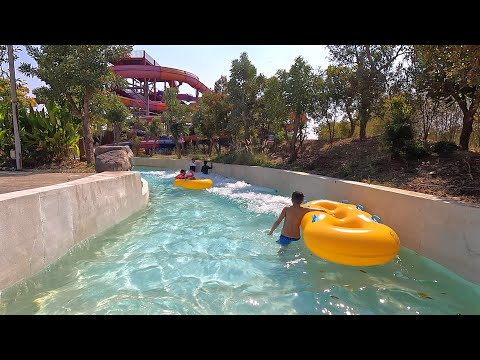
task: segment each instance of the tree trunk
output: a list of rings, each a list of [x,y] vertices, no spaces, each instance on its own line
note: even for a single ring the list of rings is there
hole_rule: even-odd
[[[473,115],[469,111],[464,113],[462,131],[461,129],[460,141],[459,141],[461,149],[464,150],[468,151],[470,138],[473,130]]]
[[[249,142],[250,138],[250,131],[249,120],[245,118],[244,119],[244,137],[245,143]]]
[[[327,125],[328,123],[329,134],[330,148],[334,147],[333,146],[334,137],[335,133],[335,122],[332,123],[328,122]]]
[[[368,110],[364,109],[360,109],[359,112],[359,124],[360,132],[359,136],[361,140],[367,139],[366,138],[366,127],[368,120]]]
[[[360,134],[360,139],[362,140],[366,139],[366,126],[369,119],[369,107],[370,102],[368,100],[364,100],[360,102],[360,104],[358,113],[359,121]]]
[[[467,107],[467,103],[465,98],[460,98],[459,94],[452,94],[453,98],[454,97],[463,113],[463,124],[459,141],[461,149],[468,151],[469,147],[469,142],[473,129],[473,122],[475,114],[480,104],[480,92],[477,91],[470,104],[469,108]]]
[[[423,138],[423,143],[424,147],[427,147],[428,145],[428,137],[429,133],[426,131],[424,131]]]
[[[289,161],[290,163],[294,162],[297,158],[298,149],[296,149],[296,144],[298,136],[299,125],[301,118],[301,114],[296,114],[295,117],[294,123],[293,132],[290,144],[290,156]]]
[[[287,127],[285,124],[283,127],[285,138],[285,140],[288,144],[289,142]]]
[[[360,121],[360,139],[362,140],[366,139],[366,126],[367,122],[362,119]]]
[[[81,131],[81,137],[78,142],[79,152],[79,158],[82,162],[86,161],[85,150],[85,143],[83,137],[83,131]]]
[[[181,159],[181,150],[180,143],[179,145],[177,141],[176,144],[176,150],[177,158],[180,159]]]
[[[87,163],[87,164],[91,164],[94,162],[93,149],[93,140],[91,131],[90,126],[90,117],[85,114],[82,118],[82,128],[84,136],[85,155]]]
[[[119,124],[115,123],[113,125],[114,144],[115,145],[117,145],[119,141]]]
[[[355,122],[351,120],[350,121],[350,130],[348,134],[348,138],[352,138],[354,134],[355,130]]]
[[[87,92],[84,97],[83,105],[82,124],[82,128],[84,137],[85,147],[85,152],[87,164],[92,164],[94,161],[93,143],[93,139],[90,126],[90,120],[91,116],[89,107],[90,105],[89,101],[90,101],[92,94]]]
[[[211,158],[213,146],[213,142],[212,138],[210,138],[208,146],[208,154]]]
[[[350,122],[350,129],[348,134],[348,138],[352,138],[354,134],[356,125],[355,124],[355,120],[353,117],[349,106],[346,107],[346,112],[349,120]]]

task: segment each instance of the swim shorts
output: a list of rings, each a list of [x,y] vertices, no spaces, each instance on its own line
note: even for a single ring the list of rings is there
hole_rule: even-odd
[[[282,235],[280,235],[280,238],[275,242],[283,246],[286,246],[290,244],[290,242],[295,241],[297,241],[301,239],[299,238],[292,238]]]

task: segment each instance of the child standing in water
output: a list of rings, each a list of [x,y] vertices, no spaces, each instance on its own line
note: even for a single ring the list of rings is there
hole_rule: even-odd
[[[196,167],[195,158],[192,158],[191,163],[189,165],[189,169],[194,172],[196,172]]]
[[[208,162],[205,160],[204,159],[204,164],[201,169],[201,172],[204,174],[208,175],[208,171],[209,169],[213,169],[213,166],[211,162],[211,166],[208,166]]]
[[[273,225],[268,235],[272,235],[275,230],[284,218],[285,219],[280,237],[276,242],[281,245],[281,247],[278,253],[280,254],[284,252],[292,241],[296,241],[300,240],[300,225],[304,215],[311,211],[322,211],[317,209],[304,208],[300,206],[304,200],[304,194],[298,191],[294,191],[291,196],[292,206],[284,207],[281,213]]]

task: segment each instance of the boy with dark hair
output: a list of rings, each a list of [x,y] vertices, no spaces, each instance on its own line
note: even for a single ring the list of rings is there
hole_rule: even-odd
[[[208,167],[207,162],[208,161],[204,160],[204,164],[201,169],[201,172],[204,174],[208,175],[208,171],[209,169],[213,169],[213,165],[211,161],[211,166],[209,166]]]
[[[272,235],[275,230],[284,218],[285,219],[280,237],[276,242],[281,245],[281,249],[279,250],[279,254],[285,251],[290,242],[300,240],[300,225],[304,215],[311,211],[321,211],[317,209],[304,208],[300,206],[304,200],[304,194],[298,191],[294,191],[291,196],[292,206],[284,207],[281,213],[273,225],[268,235]]]

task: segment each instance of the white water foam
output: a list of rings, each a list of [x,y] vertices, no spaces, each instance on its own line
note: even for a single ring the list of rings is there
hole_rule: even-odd
[[[272,214],[279,215],[283,208],[283,207],[291,205],[291,201],[288,197],[277,195],[275,190],[269,188],[257,186],[241,181],[233,179],[221,177],[217,175],[212,179],[214,182],[214,186],[206,191],[228,198],[241,205],[246,206],[249,211],[261,214]]]
[[[165,171],[159,170],[161,171],[136,171],[139,173],[143,175],[152,175],[158,178],[163,179],[173,178],[175,177],[177,173],[169,170],[163,170]]]
[[[245,207],[250,211],[261,214],[273,214],[278,216],[284,207],[291,205],[291,201],[288,197],[277,195],[275,190],[270,188],[252,185],[244,181],[228,178],[215,174],[209,174],[208,178],[212,179],[213,183],[213,187],[206,190],[206,191],[229,199]],[[166,170],[158,171],[138,171],[139,173],[164,179],[172,179],[177,175],[178,171]],[[196,178],[202,178],[204,174],[198,174]]]

